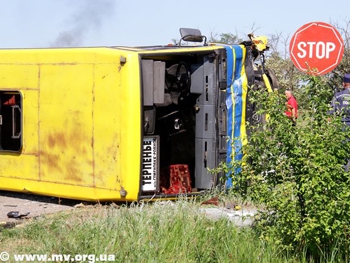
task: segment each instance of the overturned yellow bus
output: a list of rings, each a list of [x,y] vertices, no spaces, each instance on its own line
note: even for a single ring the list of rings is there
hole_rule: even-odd
[[[0,189],[82,200],[117,201],[133,201],[148,198],[170,197],[182,192],[185,188],[171,186],[171,176],[186,175],[186,194],[194,194],[217,185],[219,176],[208,172],[208,168],[214,168],[220,163],[237,157],[231,146],[232,138],[244,138],[246,120],[253,115],[247,97],[250,87],[264,79],[266,88],[271,89],[271,85],[275,85],[273,76],[262,67],[256,68],[255,57],[263,54],[264,49],[259,49],[259,41],[250,40],[236,45],[208,44],[198,30],[181,28],[182,40],[188,43],[170,46],[65,48],[31,49],[0,49]],[[195,45],[191,42],[202,42]]]

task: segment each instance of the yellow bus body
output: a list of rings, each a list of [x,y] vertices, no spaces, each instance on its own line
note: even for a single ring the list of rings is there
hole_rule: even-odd
[[[127,189],[126,200],[138,200],[140,176],[131,176],[140,174],[141,128],[141,99],[139,75],[134,73],[139,71],[139,61],[137,53],[108,48],[75,48],[65,49],[0,50],[1,68],[0,90],[19,91],[22,97],[23,148],[20,153],[2,153],[0,160],[0,184],[2,189],[85,200],[121,200],[121,193]],[[121,56],[129,62],[124,65],[120,60]]]
[[[251,43],[235,45],[224,45],[220,44],[189,46],[56,48],[36,49],[0,49],[0,189],[88,201],[130,201],[174,198],[185,189],[192,195],[220,184],[219,175],[211,173],[208,168],[214,168],[222,162],[229,162],[240,157],[236,154],[246,141],[246,119],[251,118],[247,98],[249,89],[256,81],[251,52]],[[178,180],[176,170],[168,172],[172,166],[185,168],[186,183],[180,190],[166,180]]]

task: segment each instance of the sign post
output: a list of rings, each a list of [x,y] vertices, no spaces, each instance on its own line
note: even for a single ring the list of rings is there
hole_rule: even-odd
[[[323,75],[328,73],[338,66],[342,59],[344,51],[344,42],[339,32],[332,26],[323,22],[312,22],[304,25],[296,31],[291,40],[289,49],[291,58],[295,66],[301,71],[311,75]]]

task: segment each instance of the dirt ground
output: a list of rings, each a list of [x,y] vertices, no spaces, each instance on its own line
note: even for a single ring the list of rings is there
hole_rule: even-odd
[[[61,211],[65,211],[82,208],[83,207],[91,207],[91,203],[88,203],[74,200],[60,199],[54,197],[42,196],[30,194],[2,191],[0,189],[0,232],[2,227],[11,228],[19,224],[27,222],[32,218],[56,213]],[[205,205],[201,208],[207,217],[213,219],[217,219],[221,217],[225,217],[234,222],[238,226],[246,226],[251,225],[253,217],[257,213],[257,209],[252,207],[235,208],[226,206],[226,207],[210,202],[216,198],[213,198],[204,203],[211,205],[207,207]],[[8,215],[11,211],[20,215],[29,213],[29,214],[20,218],[10,218]]]
[[[4,191],[0,191],[0,224],[4,224],[8,222],[20,223],[31,218],[48,214],[56,213],[56,212],[75,209],[75,208],[80,202],[76,201],[60,199],[52,197],[34,195],[30,194],[12,192]],[[19,215],[29,214],[20,218],[14,218],[8,217],[8,213],[14,212],[15,216],[17,211]]]

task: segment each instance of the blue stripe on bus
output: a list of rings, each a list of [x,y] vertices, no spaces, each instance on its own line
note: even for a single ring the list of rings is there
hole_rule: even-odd
[[[228,166],[231,164],[232,160],[232,144],[233,128],[232,123],[233,125],[234,106],[234,102],[232,96],[232,86],[234,78],[235,64],[234,51],[231,46],[226,46],[226,56],[227,78],[226,98],[227,116],[227,135],[229,139],[227,142],[227,153],[226,162]],[[228,187],[232,186],[232,180],[229,176],[226,182],[226,187]]]
[[[242,78],[241,74],[243,63],[243,51],[241,46],[234,46],[226,47],[227,55],[227,88],[226,95],[227,117],[227,135],[229,138],[227,148],[227,155],[226,162],[229,167],[232,161],[232,157],[234,157],[234,160],[241,160],[243,156],[241,151],[242,145],[241,135],[242,113],[243,109],[242,92]],[[232,180],[229,176],[226,182],[226,188],[232,187]],[[234,149],[231,149],[233,145]],[[236,169],[235,172],[239,172]]]
[[[235,103],[235,113],[234,120],[235,118],[234,127],[234,136],[235,156],[235,160],[241,160],[242,158],[242,153],[241,148],[242,150],[241,129],[243,112],[243,102],[242,97],[243,93],[242,84],[242,75],[241,77],[243,62],[243,51],[241,46],[233,46],[235,50],[236,56],[236,62],[235,79],[234,83]]]

